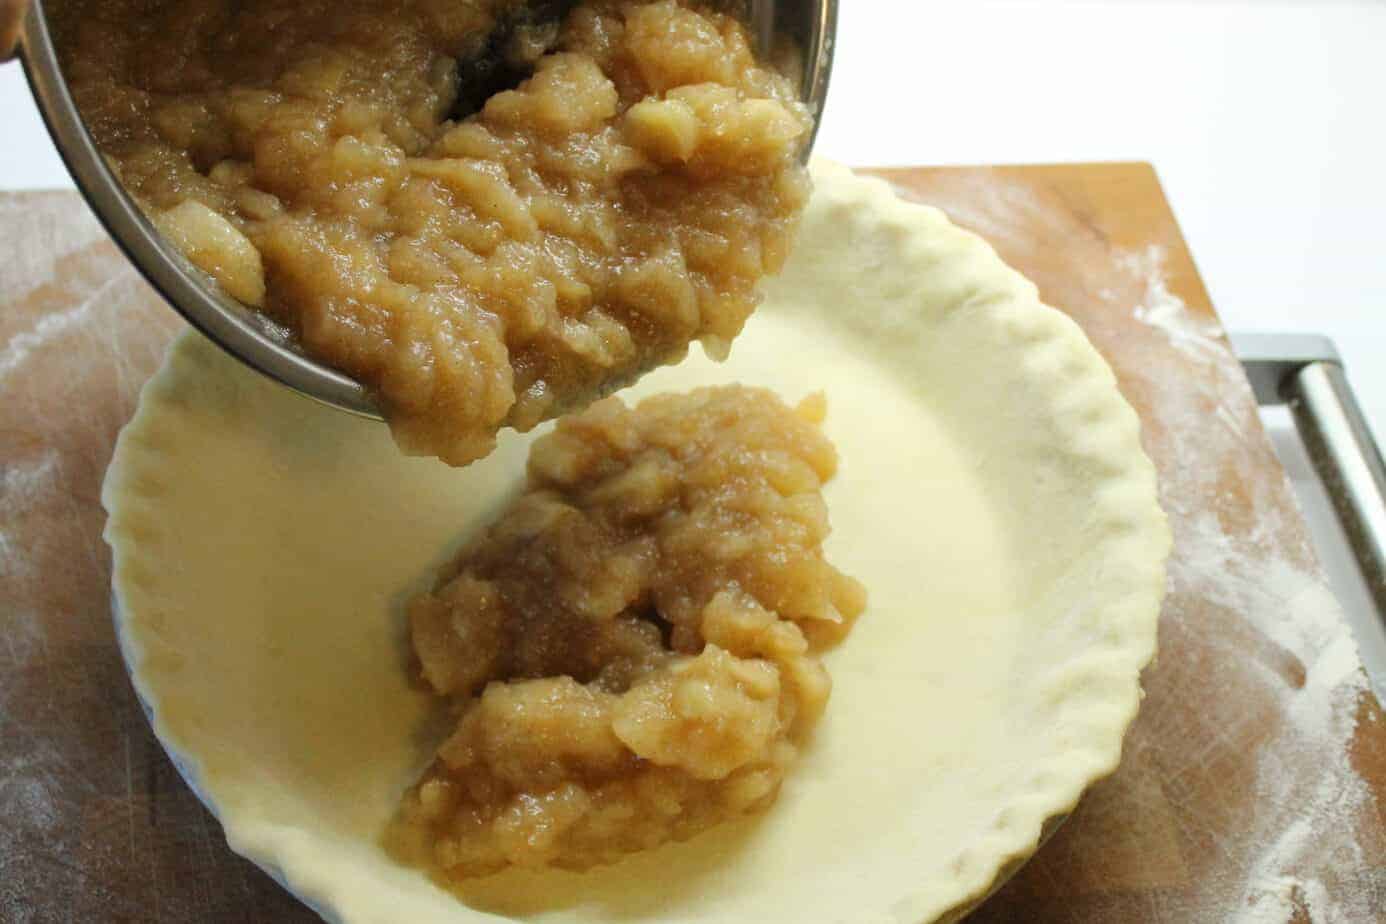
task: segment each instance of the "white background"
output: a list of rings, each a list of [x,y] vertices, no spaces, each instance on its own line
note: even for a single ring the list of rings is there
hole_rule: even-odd
[[[1379,438],[1386,435],[1386,0],[1356,2],[1147,0],[997,2],[993,0],[842,0],[835,72],[817,152],[856,165],[1010,163],[1135,159],[1154,162],[1218,309],[1230,330],[1314,330],[1334,337]],[[71,185],[34,111],[17,65],[0,67],[0,189]],[[1317,486],[1283,431],[1276,434],[1322,541],[1335,542],[1331,521],[1314,509]],[[1344,602],[1361,615],[1366,597],[1340,574]]]

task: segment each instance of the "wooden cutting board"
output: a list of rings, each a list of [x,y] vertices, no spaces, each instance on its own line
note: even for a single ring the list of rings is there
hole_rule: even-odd
[[[879,170],[908,196],[936,205],[992,241],[1004,258],[1036,281],[1047,301],[1072,315],[1113,365],[1125,393],[1141,414],[1176,538],[1158,662],[1144,674],[1147,697],[1117,774],[1094,787],[1050,843],[970,919],[982,922],[1386,921],[1386,724],[1356,665],[1291,493],[1152,168],[1142,164]],[[128,684],[111,627],[99,486],[117,432],[181,322],[135,274],[73,193],[0,194],[0,598],[0,921],[283,922],[316,920],[273,881],[227,850],[217,824],[179,779],[153,737]]]

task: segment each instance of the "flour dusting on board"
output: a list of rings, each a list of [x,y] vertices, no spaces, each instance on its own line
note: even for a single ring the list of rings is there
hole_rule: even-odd
[[[1175,554],[1170,563],[1171,591],[1235,613],[1303,670],[1302,685],[1269,666],[1269,659],[1224,639],[1217,669],[1236,676],[1235,688],[1254,688],[1277,707],[1272,733],[1258,751],[1251,836],[1225,866],[1239,873],[1214,882],[1202,913],[1235,924],[1286,924],[1300,914],[1319,924],[1348,924],[1374,919],[1367,895],[1345,895],[1304,870],[1357,870],[1365,861],[1353,833],[1373,795],[1351,763],[1350,748],[1366,680],[1350,629],[1306,546],[1285,548],[1282,508],[1261,498],[1286,487],[1253,477],[1233,487],[1216,482],[1230,461],[1234,470],[1257,471],[1248,456],[1259,444],[1245,437],[1257,412],[1239,365],[1214,321],[1190,310],[1169,288],[1163,250],[1152,247],[1120,257],[1143,296],[1133,305],[1117,293],[1104,293],[1117,309],[1128,310],[1185,358],[1177,369],[1153,351],[1144,382],[1155,395],[1155,421],[1175,443],[1175,464],[1162,468],[1162,497],[1175,531]],[[1258,513],[1251,535],[1226,527],[1240,502]],[[1219,427],[1196,426],[1213,415]],[[1193,381],[1187,374],[1189,359],[1197,362]]]
[[[1183,558],[1172,566],[1172,581],[1247,618],[1256,628],[1303,664],[1305,678],[1298,688],[1264,666],[1252,655],[1231,645],[1225,653],[1227,663],[1262,675],[1255,680],[1261,689],[1277,689],[1276,700],[1282,712],[1275,740],[1264,747],[1256,770],[1257,817],[1253,819],[1254,843],[1267,845],[1241,859],[1247,874],[1237,897],[1229,886],[1223,901],[1241,900],[1226,907],[1224,920],[1241,924],[1285,924],[1302,907],[1313,921],[1331,924],[1369,920],[1367,907],[1345,907],[1332,900],[1322,880],[1290,871],[1303,868],[1330,837],[1351,830],[1371,795],[1351,764],[1348,750],[1355,731],[1357,702],[1365,686],[1356,649],[1334,598],[1318,576],[1289,561],[1231,540],[1212,512],[1194,517],[1176,541],[1183,542]],[[1364,862],[1359,847],[1349,839],[1340,849],[1333,865],[1352,870]],[[1318,756],[1317,763],[1299,759],[1311,753]]]
[[[33,232],[20,235],[13,234],[5,236],[6,256],[6,297],[58,281],[58,271],[62,258],[106,239],[106,234],[93,215],[84,209],[75,215],[68,202],[60,196],[15,198],[0,199],[0,224],[16,228],[22,222]]]
[[[91,277],[91,269],[80,260],[81,268],[71,269],[67,261],[105,240],[105,233],[92,215],[84,211],[78,220],[72,219],[71,210],[62,208],[60,198],[36,197],[0,201],[0,224],[22,210],[25,221],[37,225],[36,233],[6,237],[6,298],[37,294],[60,304],[69,301],[58,293],[70,294],[74,303],[37,318],[28,329],[13,330],[0,321],[0,340],[6,341],[0,353],[0,386],[7,379],[22,372],[31,358],[51,343],[91,325],[93,311],[106,306],[115,289],[134,280],[134,268],[121,261],[120,270],[108,276]]]
[[[1136,319],[1163,332],[1173,346],[1186,353],[1213,353],[1225,350],[1220,340],[1224,332],[1216,320],[1191,313],[1181,300],[1171,292],[1165,272],[1166,255],[1163,248],[1152,244],[1143,250],[1122,255],[1118,259],[1119,264],[1145,285],[1144,297],[1133,313]]]
[[[33,568],[25,542],[11,535],[8,523],[27,513],[42,492],[49,490],[57,470],[59,462],[56,451],[51,450],[42,454],[37,461],[25,465],[8,460],[0,469],[0,508],[6,512],[6,517],[0,521],[0,578],[15,583],[30,574]],[[6,631],[6,641],[13,651],[16,633]]]
[[[0,353],[0,382],[21,369],[37,349],[41,348],[68,331],[79,329],[86,324],[94,307],[107,290],[125,279],[124,275],[118,276],[88,299],[69,310],[44,316],[36,322],[32,329],[15,335]]]

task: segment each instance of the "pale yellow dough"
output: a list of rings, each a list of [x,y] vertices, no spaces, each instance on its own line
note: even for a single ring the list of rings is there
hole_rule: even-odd
[[[1138,672],[1152,656],[1169,537],[1133,414],[1107,367],[1071,320],[1040,304],[1034,287],[937,211],[896,201],[885,186],[820,162],[798,249],[724,365],[697,357],[648,376],[634,394],[731,381],[772,387],[790,402],[824,389],[842,468],[825,492],[833,525],[827,556],[870,588],[870,603],[848,643],[826,656],[835,689],[818,732],[768,813],[586,873],[511,872],[469,884],[464,903],[383,854],[377,837],[437,740],[430,696],[408,682],[400,606],[469,531],[484,525],[521,481],[529,437],[509,433],[493,456],[462,471],[400,455],[383,427],[317,406],[244,370],[192,335],[181,339],[122,435],[105,487],[122,637],[164,744],[187,759],[235,849],[276,872],[334,920],[362,924],[500,921],[521,913],[541,922],[928,922],[985,892],[1003,864],[1034,849],[1044,819],[1072,808],[1086,784],[1114,769],[1139,700]]]

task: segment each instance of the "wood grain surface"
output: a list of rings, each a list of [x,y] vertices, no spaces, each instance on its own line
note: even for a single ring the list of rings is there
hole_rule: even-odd
[[[1261,630],[1208,568],[1195,573],[1196,527],[1213,510],[1225,541],[1317,576],[1319,571],[1292,494],[1256,418],[1253,398],[1220,340],[1212,307],[1151,168],[1137,164],[881,171],[906,194],[937,205],[993,242],[1004,258],[1036,281],[1047,301],[1072,314],[1113,365],[1124,391],[1140,412],[1176,535],[1172,590],[1161,623],[1161,655],[1143,679],[1148,695],[1117,774],[1095,786],[1051,842],[970,919],[982,922],[1179,922],[1228,920],[1230,912],[1256,911],[1256,876],[1279,837],[1317,803],[1309,787],[1336,763],[1347,763],[1368,794],[1313,850],[1289,858],[1277,881],[1297,920],[1344,920],[1342,909],[1386,909],[1386,823],[1379,798],[1386,790],[1386,723],[1370,694],[1357,703],[1356,729],[1341,748],[1327,736],[1289,736],[1285,705],[1310,684],[1311,666]],[[117,431],[133,410],[137,392],[182,324],[126,263],[72,192],[0,195],[0,590],[0,922],[292,922],[317,920],[273,881],[227,849],[218,825],[182,783],[152,735],[126,678],[111,625],[99,487]],[[1150,306],[1153,281],[1206,323],[1193,347],[1132,307]],[[1289,766],[1271,821],[1267,827],[1265,767]],[[1188,447],[1209,447],[1192,466]]]

